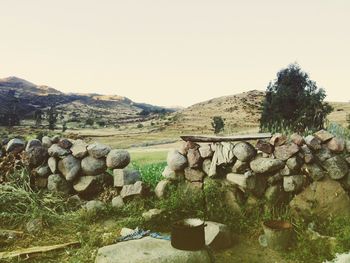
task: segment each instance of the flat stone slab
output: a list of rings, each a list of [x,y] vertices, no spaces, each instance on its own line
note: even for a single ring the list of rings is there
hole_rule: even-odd
[[[179,250],[172,247],[170,241],[152,238],[153,237],[146,237],[141,239],[122,242],[104,247],[99,249],[94,263],[130,263],[134,262],[141,263],[155,263],[153,262],[162,263],[209,263],[211,262],[209,254],[206,250],[194,251]]]

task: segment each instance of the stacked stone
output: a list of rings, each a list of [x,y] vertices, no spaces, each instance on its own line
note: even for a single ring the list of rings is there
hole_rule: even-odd
[[[18,154],[24,151],[29,166],[32,172],[32,178],[36,187],[59,193],[68,194],[76,193],[85,198],[90,199],[98,194],[103,190],[105,186],[111,186],[113,185],[121,189],[121,196],[126,197],[131,195],[135,192],[134,188],[140,189],[139,184],[143,185],[140,181],[140,177],[138,172],[124,169],[130,162],[130,156],[128,152],[124,150],[111,149],[110,147],[99,143],[94,143],[89,145],[82,140],[73,140],[62,138],[58,136],[50,137],[44,136],[41,141],[37,139],[30,140],[27,144],[22,140],[17,138],[10,140],[5,147],[6,153]],[[113,169],[113,176],[106,172],[107,168]]]
[[[256,198],[264,198],[273,205],[293,197],[308,188],[314,182],[334,179],[341,190],[350,190],[350,174],[349,169],[350,157],[350,142],[334,136],[326,130],[322,130],[305,137],[295,133],[288,137],[281,134],[274,134],[270,140],[258,140],[254,147],[250,142],[226,143],[219,143],[225,147],[219,147],[218,144],[198,144],[186,141],[181,149],[169,151],[167,161],[168,165],[163,172],[164,180],[159,183],[156,189],[160,192],[159,197],[164,196],[164,185],[168,184],[173,180],[179,179],[184,177],[186,182],[196,188],[203,189],[204,177],[211,177],[222,181]],[[216,166],[216,174],[210,171]],[[222,148],[231,149],[223,151]],[[221,149],[216,154],[216,149]]]

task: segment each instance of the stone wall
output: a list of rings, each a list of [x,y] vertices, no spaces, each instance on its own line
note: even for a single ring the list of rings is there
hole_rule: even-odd
[[[137,193],[145,189],[138,171],[124,168],[130,163],[130,156],[128,152],[124,150],[112,149],[105,145],[98,143],[87,144],[82,139],[74,140],[62,138],[56,136],[52,137],[44,136],[42,140],[34,139],[26,142],[18,138],[7,140],[3,140],[0,155],[0,181],[6,181],[6,177],[5,173],[12,173],[14,165],[24,166],[28,167],[31,173],[31,181],[33,186],[39,189],[45,189],[63,194],[78,194],[86,199],[91,199],[95,197],[104,190],[107,186],[115,186],[120,194],[123,198]]]
[[[281,134],[274,134],[270,140],[259,140],[252,142],[241,141],[236,143],[227,142],[206,144],[199,144],[185,141],[180,149],[169,151],[167,159],[167,166],[163,173],[163,179],[156,188],[156,194],[161,198],[164,194],[165,186],[174,181],[185,181],[190,188],[202,189],[209,177],[221,182],[244,195],[265,200],[273,205],[285,200],[294,208],[300,213],[314,211],[314,206],[327,207],[331,209],[340,203],[340,210],[344,208],[348,210],[345,214],[350,213],[350,201],[347,193],[350,189],[350,175],[349,171],[350,155],[350,142],[334,136],[326,131],[322,130],[306,137],[295,134],[288,137]]]

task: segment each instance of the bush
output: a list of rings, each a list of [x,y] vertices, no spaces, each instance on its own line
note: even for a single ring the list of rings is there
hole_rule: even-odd
[[[224,119],[220,116],[215,116],[211,119],[213,120],[212,123],[211,122],[213,129],[214,127],[214,132],[215,134],[219,133],[224,130],[225,122],[224,124]]]
[[[274,126],[288,127],[293,130],[300,132],[304,132],[306,130],[316,131],[324,128],[324,124],[326,117],[333,109],[328,103],[323,102],[326,96],[325,90],[317,88],[316,82],[310,79],[308,74],[302,71],[298,64],[290,64],[287,68],[280,70],[277,74],[277,79],[272,83],[270,82],[267,88],[264,103],[263,101],[262,113],[260,121],[260,129],[264,131],[269,130]]]

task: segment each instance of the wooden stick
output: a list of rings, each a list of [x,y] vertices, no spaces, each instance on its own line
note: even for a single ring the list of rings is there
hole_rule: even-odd
[[[263,139],[267,139],[272,137],[272,133],[260,133],[256,134],[248,134],[244,135],[228,136],[200,136],[192,135],[184,136],[180,136],[182,140],[186,141],[197,142],[226,142],[233,141],[250,140]]]
[[[69,242],[71,243],[66,243],[62,244],[47,246],[40,246],[28,248],[21,249],[13,251],[5,252],[0,252],[0,259],[7,259],[16,257],[27,256],[31,254],[35,254],[40,253],[47,252],[55,250],[58,250],[66,247],[79,245],[81,243],[77,242]]]

